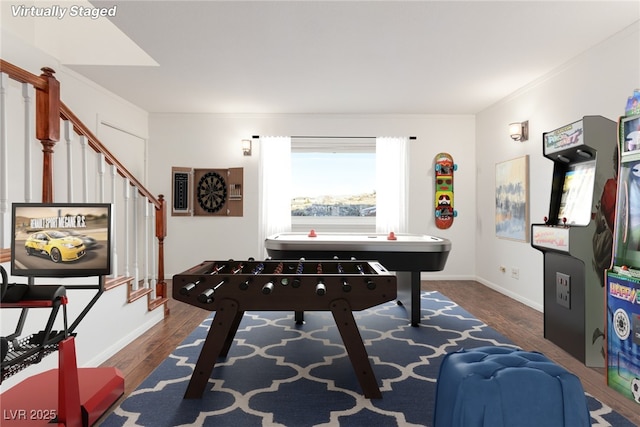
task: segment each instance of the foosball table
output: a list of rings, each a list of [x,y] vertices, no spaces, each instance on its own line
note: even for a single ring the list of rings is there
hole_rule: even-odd
[[[227,356],[245,311],[331,311],[365,398],[380,398],[381,394],[357,325],[353,316],[353,311],[360,311],[396,299],[397,293],[396,277],[376,261],[312,261],[303,259],[292,261],[249,261],[205,261],[173,277],[173,299],[216,313],[211,325],[184,397],[188,399],[201,398],[218,358]]]

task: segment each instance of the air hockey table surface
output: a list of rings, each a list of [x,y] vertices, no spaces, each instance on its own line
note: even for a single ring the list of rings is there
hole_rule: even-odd
[[[411,308],[410,312],[411,324],[416,326],[420,321],[420,272],[425,271],[440,271],[444,269],[451,247],[451,242],[447,239],[427,235],[398,233],[394,235],[395,239],[389,239],[390,235],[378,233],[312,233],[290,232],[275,234],[265,239],[265,247],[269,256],[275,259],[295,259],[304,258],[309,260],[316,259],[359,259],[365,261],[379,261],[387,270],[396,272],[398,285],[398,302]]]

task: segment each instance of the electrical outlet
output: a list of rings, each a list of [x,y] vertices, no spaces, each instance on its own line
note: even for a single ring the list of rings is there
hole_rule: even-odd
[[[569,309],[571,309],[571,280],[570,275],[558,272],[556,272],[556,302],[560,305]]]
[[[511,272],[511,274],[512,278],[517,279],[519,279],[519,268],[512,267]]]

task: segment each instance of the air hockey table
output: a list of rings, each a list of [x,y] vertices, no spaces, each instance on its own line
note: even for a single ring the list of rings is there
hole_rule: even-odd
[[[265,239],[265,247],[269,256],[274,259],[291,260],[303,258],[308,260],[345,259],[353,258],[365,261],[377,261],[388,270],[396,273],[398,290],[397,295],[398,303],[409,308],[411,325],[416,326],[420,323],[420,282],[421,272],[440,271],[444,269],[451,247],[451,242],[443,238],[419,234],[343,233],[317,233],[312,230],[310,233],[290,232],[275,234]],[[301,314],[296,312],[296,319],[301,320]]]

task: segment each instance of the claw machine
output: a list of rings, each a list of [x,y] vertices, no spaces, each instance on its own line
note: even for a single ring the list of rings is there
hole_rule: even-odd
[[[640,91],[636,90],[628,100],[625,115],[620,118],[618,124],[618,137],[620,157],[612,266],[606,273],[607,290],[606,297],[607,341],[607,384],[618,392],[640,404]]]

